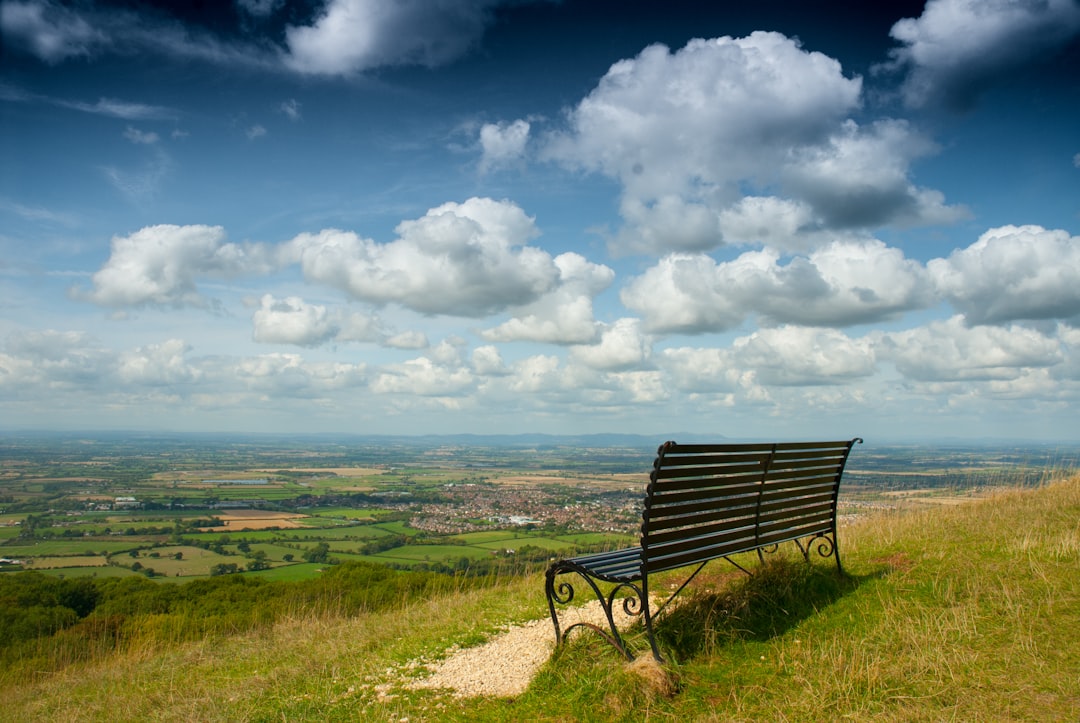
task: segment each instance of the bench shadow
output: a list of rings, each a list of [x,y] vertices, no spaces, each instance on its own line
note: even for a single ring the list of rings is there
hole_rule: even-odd
[[[657,642],[668,659],[683,662],[714,651],[723,646],[739,640],[763,641],[779,636],[869,581],[887,575],[888,567],[863,575],[840,574],[833,566],[810,565],[801,559],[772,558],[755,568],[749,576],[740,576],[721,589],[687,588],[654,624]]]

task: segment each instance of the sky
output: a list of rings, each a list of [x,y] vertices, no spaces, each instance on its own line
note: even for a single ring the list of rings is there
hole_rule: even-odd
[[[781,1],[711,3],[683,0],[223,0],[219,2],[0,0],[0,429],[316,434],[633,433],[666,438],[683,431],[737,438],[993,438],[1080,441],[1080,12],[1078,0]]]

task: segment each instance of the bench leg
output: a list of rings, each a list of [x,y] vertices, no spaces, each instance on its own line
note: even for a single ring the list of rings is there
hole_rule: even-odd
[[[650,641],[655,651],[655,644],[652,639],[651,624],[644,589],[630,582],[618,583],[605,597],[595,580],[587,571],[566,561],[561,561],[550,566],[546,574],[545,591],[549,609],[555,631],[556,645],[562,644],[574,628],[585,627],[593,629],[615,647],[629,661],[633,661],[633,656],[627,648],[618,630],[614,620],[614,608],[619,593],[628,590],[632,594],[621,599],[624,611],[630,615],[638,615],[644,611],[646,624],[649,631]],[[566,573],[576,573],[590,586],[600,603],[607,620],[608,631],[590,622],[577,622],[562,630],[555,605],[567,605],[574,599],[575,593],[573,585],[568,580],[556,580],[557,576]]]

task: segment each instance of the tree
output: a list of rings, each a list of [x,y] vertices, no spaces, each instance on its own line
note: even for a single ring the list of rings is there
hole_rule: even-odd
[[[315,547],[305,551],[302,555],[303,559],[311,563],[325,564],[329,562],[329,544],[326,542],[320,542]]]

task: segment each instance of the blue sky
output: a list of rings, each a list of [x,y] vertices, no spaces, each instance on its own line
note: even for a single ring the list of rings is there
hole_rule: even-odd
[[[451,0],[243,0],[215,3],[1,0],[0,31],[0,428],[319,433],[707,432],[732,437],[917,438],[931,436],[1080,440],[1080,75],[1080,5],[1074,0],[932,0],[924,4],[807,1],[747,3]]]

